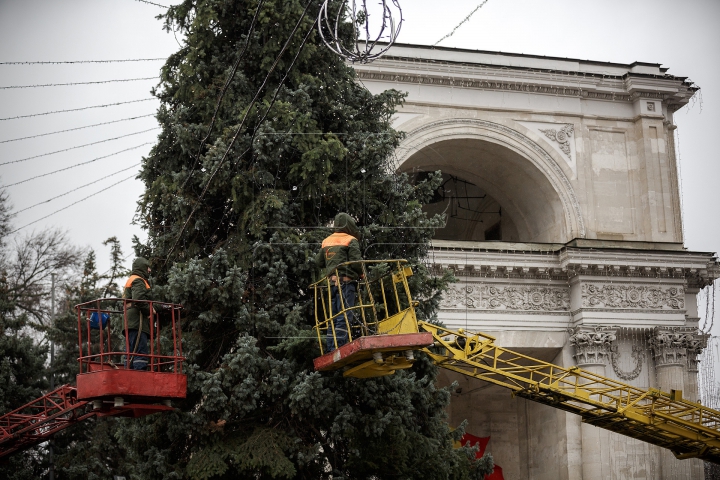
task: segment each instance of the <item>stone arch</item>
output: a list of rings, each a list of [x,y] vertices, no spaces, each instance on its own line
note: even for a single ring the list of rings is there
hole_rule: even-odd
[[[537,190],[535,201],[547,201],[548,205],[543,205],[545,216],[562,216],[562,232],[551,240],[541,240],[563,243],[576,238],[585,238],[586,232],[579,202],[572,186],[562,167],[536,142],[519,132],[504,125],[478,119],[447,119],[424,125],[409,132],[397,150],[397,168],[402,172],[425,166],[433,167],[431,156],[442,157],[440,151],[450,145],[465,145],[466,151],[471,145],[493,147],[506,165],[488,160],[496,170],[504,168],[507,174],[524,181],[525,188]],[[513,195],[492,179],[465,170],[461,163],[444,160],[443,167],[457,171],[464,171],[483,182],[483,186],[500,204],[514,215],[515,223],[531,222],[533,213],[528,208],[513,200]]]

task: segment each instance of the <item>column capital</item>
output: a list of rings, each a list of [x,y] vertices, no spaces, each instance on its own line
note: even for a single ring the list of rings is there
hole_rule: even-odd
[[[707,342],[707,335],[700,334],[696,328],[690,327],[676,327],[664,328],[656,327],[650,337],[650,345],[654,356],[656,367],[673,366],[687,366],[689,372],[698,372],[698,356],[706,346]]]
[[[613,343],[617,340],[616,327],[604,327],[587,325],[568,329],[570,334],[569,343],[575,347],[575,353],[573,356],[578,366],[600,365],[605,366],[609,363],[611,356]]]

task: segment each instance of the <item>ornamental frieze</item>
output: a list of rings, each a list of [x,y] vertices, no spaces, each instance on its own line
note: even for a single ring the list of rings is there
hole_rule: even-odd
[[[582,287],[582,307],[624,308],[657,309],[667,308],[676,310],[685,308],[684,287],[670,287],[631,285],[621,285],[607,284],[603,285],[585,284]]]
[[[569,289],[563,288],[524,286],[519,287],[509,286],[504,288],[488,285],[468,286],[452,286],[444,294],[441,303],[441,308],[464,308],[482,310],[498,310],[502,309],[520,311],[569,311],[570,307]]]

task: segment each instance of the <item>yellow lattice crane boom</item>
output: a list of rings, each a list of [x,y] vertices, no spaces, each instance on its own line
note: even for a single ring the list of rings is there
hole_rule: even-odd
[[[412,271],[405,260],[361,261],[364,276],[358,283],[357,302],[352,306],[341,303],[340,308],[331,308],[334,282],[327,277],[312,285],[316,301],[316,330],[322,354],[315,361],[316,370],[329,371],[342,369],[345,376],[365,378],[393,374],[397,370],[412,366],[415,351],[423,351],[440,367],[509,389],[511,394],[579,415],[587,423],[669,449],[680,459],[697,458],[720,464],[720,412],[683,399],[680,391],[664,392],[654,388],[646,389],[636,387],[574,367],[562,367],[497,346],[491,335],[455,330],[417,320],[408,283]],[[338,324],[344,324],[350,333],[349,343],[339,346],[335,333]],[[331,352],[326,351],[328,343],[334,346]]]

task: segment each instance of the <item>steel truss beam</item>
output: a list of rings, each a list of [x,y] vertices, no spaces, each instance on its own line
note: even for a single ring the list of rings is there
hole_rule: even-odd
[[[480,333],[467,333],[462,330],[455,331],[424,322],[418,322],[420,330],[431,333],[435,340],[434,347],[423,349],[438,366],[509,389],[515,395],[580,415],[583,422],[669,449],[679,458],[697,458],[720,464],[720,412],[683,399],[681,392],[667,393],[653,388],[643,389],[585,371],[577,367],[565,368],[496,346],[493,337]]]

